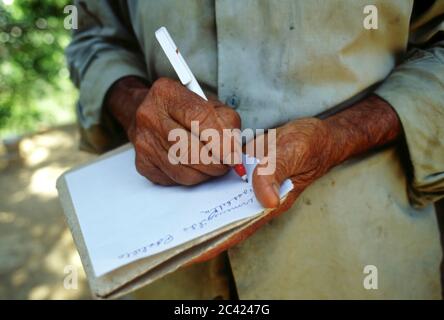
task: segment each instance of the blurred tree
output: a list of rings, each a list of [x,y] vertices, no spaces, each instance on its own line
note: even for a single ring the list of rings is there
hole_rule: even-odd
[[[21,133],[56,123],[73,120],[74,116],[73,105],[75,98],[75,91],[68,79],[68,71],[65,65],[64,50],[69,41],[70,31],[64,29],[63,24],[64,17],[63,8],[71,1],[63,0],[0,0],[0,134]]]

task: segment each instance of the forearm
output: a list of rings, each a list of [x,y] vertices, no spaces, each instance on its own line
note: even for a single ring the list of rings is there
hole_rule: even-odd
[[[137,77],[129,76],[130,77],[125,77],[117,81],[110,89],[105,99],[104,106],[122,126],[127,133],[129,132],[130,128],[133,123],[138,106],[140,105],[148,93],[149,88],[144,81]]]
[[[332,164],[336,165],[352,157],[363,153],[377,147],[385,145],[394,141],[400,136],[402,131],[400,122],[396,113],[389,104],[377,96],[373,95],[359,102],[355,105],[324,120],[332,137],[333,144],[331,150]]]

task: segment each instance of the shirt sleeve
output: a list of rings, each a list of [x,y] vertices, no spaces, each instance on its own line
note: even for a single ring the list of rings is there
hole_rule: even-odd
[[[422,207],[444,196],[444,42],[442,37],[444,28],[444,0],[437,0],[412,21],[409,39],[412,49],[407,52],[406,58],[389,76],[376,91],[375,93],[392,105],[398,115],[402,125],[410,161],[411,175],[408,187],[410,201],[414,206]]]
[[[66,51],[67,60],[72,80],[79,89],[80,93],[77,105],[77,117],[81,135],[81,148],[96,152],[102,152],[114,147],[122,141],[124,135],[113,119],[102,108],[105,95],[114,82],[125,76],[138,76],[148,81],[147,69],[140,49],[129,20],[128,9],[125,1],[95,0],[91,1],[74,1],[78,12],[78,29],[74,30],[72,40]]]

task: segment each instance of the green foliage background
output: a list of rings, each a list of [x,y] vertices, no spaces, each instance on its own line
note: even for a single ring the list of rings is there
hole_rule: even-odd
[[[63,0],[0,0],[0,133],[2,137],[15,134],[19,134],[44,128],[52,125],[74,121],[74,103],[76,99],[76,91],[69,80],[69,73],[65,65],[64,49],[70,41],[70,31],[65,29],[63,25],[65,15],[62,9],[71,1]]]

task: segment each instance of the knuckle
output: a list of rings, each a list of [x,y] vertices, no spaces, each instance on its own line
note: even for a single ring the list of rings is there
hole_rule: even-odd
[[[227,106],[223,105],[217,107],[217,114],[220,119],[228,126],[231,128],[235,128],[240,129],[241,125],[241,119],[239,114],[233,109]]]
[[[142,121],[143,123],[144,113],[142,109],[143,108],[139,108],[136,112],[136,124],[138,125],[142,123]]]
[[[212,108],[206,105],[194,105],[193,107],[196,115],[195,118],[200,123],[205,126],[210,127],[215,127],[217,123],[214,111]]]
[[[154,95],[160,95],[164,94],[167,90],[169,88],[172,86],[173,86],[174,82],[173,80],[165,77],[161,77],[155,81],[151,87],[151,89],[150,89]]]
[[[152,128],[156,127],[155,123],[159,123],[156,120],[157,117],[155,112],[152,112],[153,108],[157,107],[149,104],[142,108],[139,108],[136,112],[136,123],[137,127],[146,128]]]
[[[138,158],[141,154],[142,148],[143,150],[142,139],[141,140],[140,135],[136,135],[134,142],[134,146],[136,155],[136,162],[142,160]]]

